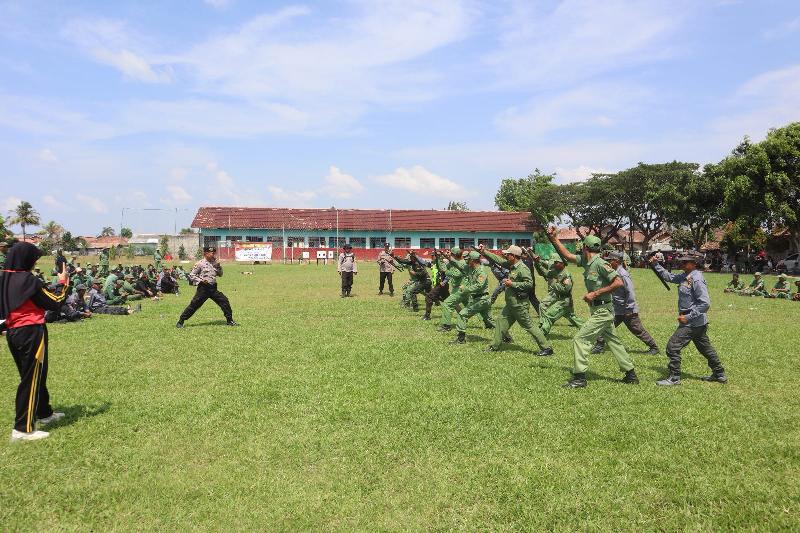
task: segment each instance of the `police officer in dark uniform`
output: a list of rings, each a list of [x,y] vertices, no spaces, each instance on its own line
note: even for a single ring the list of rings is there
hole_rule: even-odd
[[[223,312],[228,326],[234,326],[239,325],[232,319],[232,310],[228,299],[222,292],[218,290],[216,278],[223,275],[222,267],[215,257],[216,249],[212,247],[203,247],[204,258],[196,263],[188,276],[190,282],[197,285],[196,294],[181,315],[176,325],[177,328],[183,328],[186,321],[209,299],[215,302]]]

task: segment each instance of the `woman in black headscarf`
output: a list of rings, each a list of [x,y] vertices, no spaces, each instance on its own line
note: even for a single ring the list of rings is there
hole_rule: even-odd
[[[11,440],[37,440],[48,436],[47,432],[34,430],[37,420],[42,426],[64,417],[63,413],[55,413],[50,404],[46,383],[48,363],[48,340],[45,318],[45,310],[59,311],[65,300],[69,281],[65,268],[59,275],[60,289],[55,292],[48,290],[42,281],[30,273],[42,253],[36,246],[26,242],[17,242],[9,249],[4,268],[0,274],[0,320],[4,321],[3,328],[7,329],[7,342],[19,372],[21,380],[16,393],[16,415]]]

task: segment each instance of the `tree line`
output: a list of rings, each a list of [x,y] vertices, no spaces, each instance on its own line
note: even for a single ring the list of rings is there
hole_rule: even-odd
[[[769,132],[763,141],[756,143],[746,138],[721,161],[703,166],[691,162],[645,163],[614,173],[596,173],[582,183],[556,184],[556,174],[546,174],[536,169],[533,174],[521,179],[508,178],[502,181],[495,197],[495,205],[502,211],[529,211],[540,224],[560,221],[572,223],[581,238],[588,234],[597,235],[605,242],[614,237],[619,238],[621,230],[641,231],[646,249],[653,239],[667,232],[679,247],[698,249],[719,229],[724,230],[723,246],[735,252],[750,246],[762,249],[768,234],[778,231],[787,232],[792,250],[800,249],[800,121]]]

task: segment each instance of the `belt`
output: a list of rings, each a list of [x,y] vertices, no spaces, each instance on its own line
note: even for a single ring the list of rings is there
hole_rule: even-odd
[[[597,307],[610,304],[612,303],[611,300],[605,301],[600,301],[594,300],[588,304],[591,307]]]

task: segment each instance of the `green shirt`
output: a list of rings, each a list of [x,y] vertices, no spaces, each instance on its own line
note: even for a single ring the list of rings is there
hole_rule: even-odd
[[[738,280],[730,280],[726,287],[727,288],[735,290],[739,290],[744,287],[743,286],[742,282]]]
[[[504,258],[484,250],[484,255],[496,264],[509,270],[509,274],[508,278],[513,283],[505,288],[505,300],[507,306],[526,306],[529,302],[529,295],[533,287],[533,280],[531,270],[519,259],[513,266]]]
[[[763,279],[758,278],[754,278],[749,285],[748,288],[754,291],[763,291],[764,289],[764,284]]]
[[[466,275],[467,267],[466,261],[462,259],[449,259],[445,273],[445,274],[449,279],[451,283],[451,290],[458,290],[461,286]]]
[[[774,286],[774,290],[777,290],[785,292],[790,292],[790,286],[787,280],[778,280]]]
[[[586,264],[583,254],[576,256],[576,265],[584,268],[584,279],[587,292],[593,292],[610,285],[618,275],[616,271],[597,253]],[[611,303],[611,294],[606,294],[594,300],[594,304],[605,303]]]
[[[481,265],[476,268],[469,268],[466,278],[461,281],[461,292],[473,298],[480,298],[484,296],[488,296],[488,287],[489,283],[485,268]]]

